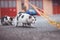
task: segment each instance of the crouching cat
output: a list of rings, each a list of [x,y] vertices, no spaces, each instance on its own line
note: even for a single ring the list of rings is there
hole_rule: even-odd
[[[18,26],[19,23],[22,23],[22,26],[28,26],[26,25],[31,26],[32,23],[35,23],[36,19],[35,17],[28,14],[21,12],[23,13],[19,13],[13,20],[13,24],[14,26]]]
[[[8,16],[5,16],[1,18],[1,24],[4,25],[12,25],[12,20],[14,19]]]

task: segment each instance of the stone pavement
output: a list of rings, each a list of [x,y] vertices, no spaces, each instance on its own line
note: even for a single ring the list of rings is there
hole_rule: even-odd
[[[39,16],[36,16],[37,21],[36,22],[35,24],[32,24],[32,27],[20,27],[10,26],[12,25],[8,26],[4,26],[0,25],[0,40],[60,40],[60,30],[58,30],[55,26],[50,24],[43,18]],[[60,16],[60,15],[53,15],[55,16],[51,16],[51,18],[58,22],[60,22],[60,18],[59,20]]]

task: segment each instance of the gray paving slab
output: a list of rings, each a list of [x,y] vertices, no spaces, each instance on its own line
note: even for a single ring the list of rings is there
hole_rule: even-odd
[[[60,30],[59,30],[54,26],[50,24],[43,18],[39,16],[36,16],[37,21],[36,22],[35,24],[32,24],[32,27],[16,27],[11,25],[9,26],[4,26],[0,25],[0,40],[60,40]],[[60,18],[59,20],[60,16],[60,15],[55,15],[50,17],[52,18],[56,21],[60,22]]]

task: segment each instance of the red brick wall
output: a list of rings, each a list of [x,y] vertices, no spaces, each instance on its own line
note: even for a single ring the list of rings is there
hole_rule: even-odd
[[[1,8],[1,17],[6,16],[4,15],[12,16],[10,17],[16,16],[17,11],[16,8]]]
[[[53,13],[56,14],[60,14],[60,0],[52,0],[53,4]]]
[[[11,1],[13,0],[0,0],[0,5],[1,3],[0,8],[1,8],[0,11],[0,17],[2,17],[6,15],[13,17],[14,16],[17,14],[17,9],[16,4],[16,0]]]

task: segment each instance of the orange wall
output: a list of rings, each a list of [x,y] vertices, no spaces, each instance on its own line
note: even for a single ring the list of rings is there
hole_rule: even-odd
[[[21,0],[17,0],[17,13],[21,12],[20,11],[24,12],[24,10],[22,10],[21,3],[22,3]],[[28,9],[28,7],[27,3],[24,3],[27,8],[25,9]],[[26,2],[28,2],[28,0],[23,0]]]
[[[24,0],[26,8],[27,11],[29,9],[29,5],[27,4],[28,2],[28,0]]]
[[[52,15],[53,14],[53,10],[52,1],[50,0],[43,0],[43,8],[44,10],[48,15]]]
[[[21,11],[21,0],[16,1],[17,3],[16,7],[17,5],[17,13]]]
[[[48,15],[52,15],[53,14],[53,10],[52,1],[50,0],[43,0],[43,8],[44,10]],[[17,3],[17,13],[21,11],[22,10],[21,7],[21,0],[18,0]],[[28,5],[26,5],[26,2],[25,4],[27,7],[28,10]]]

